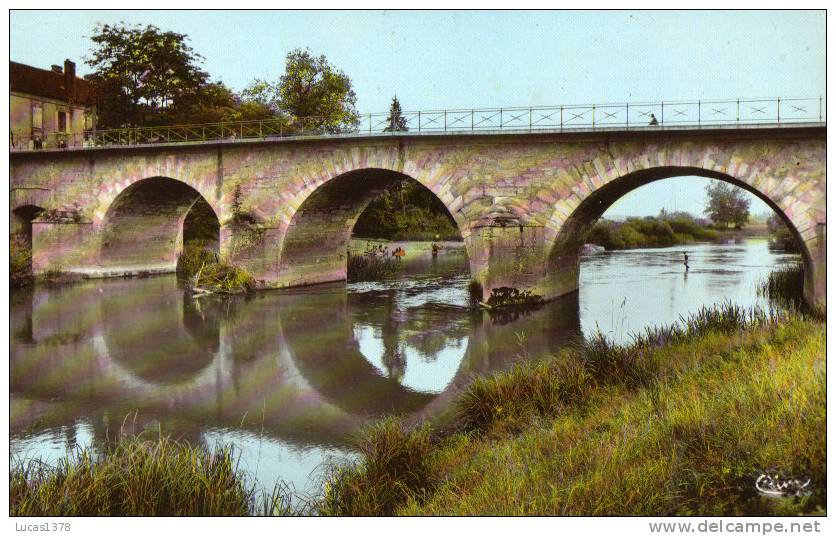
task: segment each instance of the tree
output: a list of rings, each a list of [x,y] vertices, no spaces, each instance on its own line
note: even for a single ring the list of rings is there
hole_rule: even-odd
[[[703,212],[716,224],[727,226],[732,225],[736,228],[742,228],[748,222],[751,200],[747,198],[742,189],[720,181],[714,181],[706,186],[707,205]]]
[[[178,116],[177,106],[191,98],[193,103],[208,78],[208,74],[197,66],[203,58],[187,45],[187,35],[174,32],[164,32],[152,25],[130,27],[120,23],[114,25],[97,25],[91,38],[95,46],[84,62],[95,70],[88,78],[99,87],[99,124],[104,127],[116,127],[166,123]]]
[[[409,131],[406,119],[402,114],[401,106],[396,96],[394,96],[390,108],[389,115],[387,119],[387,126],[384,130],[384,132],[390,132]]]
[[[247,88],[242,91],[240,101],[239,110],[244,120],[270,119],[282,116],[280,103],[279,100],[278,87],[264,80],[256,79]]]
[[[309,50],[296,49],[287,54],[285,72],[281,77],[277,86],[278,102],[280,109],[291,117],[297,125],[306,130],[313,130],[328,133],[337,133],[354,127],[360,122],[356,109],[356,96],[349,77],[329,64],[325,56],[314,57]]]

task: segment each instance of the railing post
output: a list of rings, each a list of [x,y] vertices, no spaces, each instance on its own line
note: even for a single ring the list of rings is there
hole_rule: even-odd
[[[444,132],[447,132],[447,110],[444,110]]]
[[[661,102],[660,121],[660,125],[664,126],[664,101]]]
[[[529,111],[529,131],[533,130],[532,129],[532,122],[533,108],[530,108]]]
[[[629,103],[627,103],[625,104],[626,110],[626,129],[630,130],[629,129]]]
[[[504,129],[503,128],[503,110],[504,109],[500,108],[500,130]]]
[[[471,113],[471,130],[473,133],[474,129],[474,120],[475,112],[472,108]]]
[[[777,124],[780,124],[780,97],[778,97],[777,100]]]
[[[561,104],[560,109],[560,116],[559,114],[560,120],[560,131],[564,130],[563,129],[563,107]]]
[[[418,114],[418,131],[420,134],[421,130],[421,111],[419,111]]]
[[[737,104],[736,119],[736,121],[739,125],[740,119],[740,99],[738,98],[736,102]]]
[[[595,105],[592,105],[592,128],[594,131],[595,127]]]
[[[698,126],[701,126],[701,102],[702,101],[698,100]]]

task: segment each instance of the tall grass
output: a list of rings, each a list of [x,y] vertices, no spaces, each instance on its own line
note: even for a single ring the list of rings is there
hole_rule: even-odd
[[[569,351],[548,361],[534,364],[527,363],[514,366],[511,370],[476,379],[458,401],[460,420],[463,430],[487,432],[500,423],[503,430],[525,428],[536,418],[556,415],[567,406],[577,406],[583,403],[593,388],[609,385],[620,385],[633,389],[649,385],[656,377],[658,365],[651,357],[651,350],[662,346],[687,342],[710,333],[730,334],[765,326],[773,326],[790,317],[790,313],[767,312],[726,303],[718,306],[706,307],[670,326],[648,328],[645,332],[636,336],[630,345],[617,345],[599,331],[579,342]]]
[[[351,282],[383,280],[395,276],[399,271],[401,267],[400,261],[394,257],[383,257],[364,255],[354,255],[349,252],[347,264],[347,279]]]
[[[351,516],[390,515],[409,500],[429,493],[435,485],[434,475],[430,470],[431,437],[427,427],[408,429],[399,419],[387,418],[365,430],[356,440],[356,447],[362,458],[361,463],[333,468],[326,481],[324,496],[319,506],[319,513],[326,515],[347,515]]]
[[[803,295],[804,277],[803,263],[799,262],[784,265],[772,271],[758,286],[758,293],[774,303],[784,307],[800,310],[806,308]]]
[[[94,516],[155,516],[246,515],[254,511],[256,494],[239,471],[231,449],[225,448],[210,451],[162,438],[156,441],[138,440],[123,440],[99,453],[87,448],[77,450],[60,459],[54,467],[37,460],[13,464],[10,471],[10,514],[20,516],[62,516],[71,515]]]

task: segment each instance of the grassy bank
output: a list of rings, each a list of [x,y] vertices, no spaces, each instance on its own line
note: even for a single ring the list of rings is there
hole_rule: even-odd
[[[683,327],[650,330],[629,347],[614,346],[600,336],[550,360],[476,380],[459,402],[454,432],[431,434],[425,427],[412,432],[393,420],[373,428],[362,437],[364,459],[357,465],[337,471],[326,489],[323,512],[336,514],[481,515],[559,514],[566,515],[788,514],[824,512],[826,496],[825,423],[825,325],[799,316],[781,319],[728,307],[695,314]],[[755,479],[766,470],[811,479],[811,494],[802,497],[768,498],[755,492]]]
[[[623,221],[613,221],[604,219],[597,221],[586,242],[601,246],[608,250],[618,250],[640,248],[666,247],[701,242],[707,242],[752,236],[758,233],[765,234],[767,228],[755,226],[738,230],[713,226],[684,213],[673,213],[661,217],[628,218]]]

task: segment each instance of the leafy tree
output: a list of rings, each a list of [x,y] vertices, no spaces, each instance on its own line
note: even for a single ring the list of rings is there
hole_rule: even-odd
[[[442,202],[430,190],[413,180],[405,180],[392,185],[377,198],[371,202],[355,224],[354,235],[358,237],[372,238],[433,240],[437,238],[443,240],[460,240],[461,238],[457,225]]]
[[[742,189],[720,181],[714,181],[706,186],[707,202],[704,212],[715,224],[726,226],[732,225],[736,228],[741,228],[748,223],[751,200],[746,197]]]
[[[396,96],[394,96],[390,108],[389,115],[387,119],[387,126],[384,130],[384,132],[390,132],[409,131],[406,119],[402,114],[401,106]]]
[[[237,95],[223,84],[218,82],[205,84],[197,89],[193,94],[183,95],[176,108],[170,113],[168,118],[171,122],[183,124],[188,123],[214,123],[226,121],[235,121],[243,119],[240,100]]]
[[[356,96],[349,77],[329,64],[324,55],[315,58],[309,50],[295,49],[286,55],[285,74],[281,76],[277,87],[278,103],[281,110],[290,116],[300,128],[311,129],[328,133],[336,133],[358,125],[359,119],[356,109]]]
[[[187,45],[188,36],[174,32],[164,32],[152,25],[126,26],[123,22],[115,25],[97,25],[91,38],[95,46],[85,61],[95,71],[86,77],[97,84],[100,93],[99,124],[105,127],[112,127],[167,123],[178,116],[177,106],[191,98],[193,104],[200,90],[208,79],[208,74],[197,66],[203,58]]]
[[[278,87],[264,80],[256,79],[247,88],[242,91],[240,99],[239,110],[244,120],[252,120],[276,118],[282,116],[281,108],[279,100]]]

